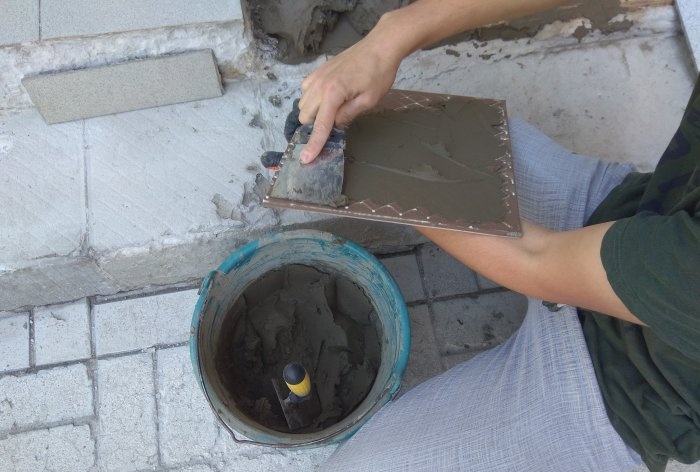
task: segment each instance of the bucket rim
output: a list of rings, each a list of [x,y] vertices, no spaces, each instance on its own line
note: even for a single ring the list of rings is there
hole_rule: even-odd
[[[212,411],[216,411],[204,382],[197,341],[201,316],[205,308],[209,290],[213,280],[219,274],[228,274],[234,269],[243,265],[251,259],[257,251],[271,244],[278,244],[293,240],[312,240],[326,244],[342,245],[353,254],[370,263],[388,289],[398,298],[396,317],[399,325],[397,344],[392,370],[381,389],[381,395],[361,416],[356,418],[343,428],[328,435],[318,438],[301,438],[297,441],[292,440],[281,444],[277,435],[281,432],[272,430],[261,425],[256,426],[256,436],[262,437],[241,439],[236,436],[245,434],[235,430],[223,420],[219,413],[214,414],[218,420],[231,435],[234,441],[283,448],[298,448],[324,445],[342,441],[356,432],[364,422],[395,396],[399,389],[408,361],[410,349],[410,320],[408,310],[398,285],[384,265],[371,253],[356,243],[345,238],[324,231],[309,229],[300,230],[284,230],[270,233],[247,243],[232,252],[219,266],[205,277],[200,288],[199,297],[193,312],[189,344],[191,361],[196,379]]]

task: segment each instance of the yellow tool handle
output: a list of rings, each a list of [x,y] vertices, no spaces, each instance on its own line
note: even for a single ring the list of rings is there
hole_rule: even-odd
[[[311,392],[311,381],[307,371],[299,362],[291,362],[284,367],[283,374],[283,378],[287,386],[292,393],[301,398],[308,396]]]

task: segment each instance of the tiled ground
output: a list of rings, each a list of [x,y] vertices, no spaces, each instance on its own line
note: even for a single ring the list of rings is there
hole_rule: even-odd
[[[112,300],[85,300],[66,305],[36,308],[29,313],[0,313],[0,444],[0,470],[4,472],[49,470],[53,472],[108,471],[123,472],[152,471],[195,472],[313,470],[334,450],[334,446],[295,452],[239,445],[218,425],[197,385],[191,369],[187,344],[191,314],[198,295],[194,288],[147,296]],[[426,244],[405,252],[382,256],[382,261],[396,279],[406,299],[411,319],[412,337],[411,358],[401,387],[405,390],[506,339],[520,324],[525,308],[525,299],[470,271],[433,245]],[[672,470],[700,471],[700,467],[676,469]]]
[[[5,313],[0,316],[0,415],[0,471],[46,470],[74,472],[83,471],[220,471],[311,470],[333,451],[333,447],[295,452],[236,445],[219,426],[199,390],[191,369],[187,344],[191,314],[198,295],[195,288],[143,297],[112,300],[85,300],[66,305],[37,308],[28,313]],[[402,387],[402,391],[505,339],[520,324],[525,300],[478,277],[432,245],[425,245],[406,252],[384,256],[382,260],[396,278],[409,306],[412,330],[412,353]]]

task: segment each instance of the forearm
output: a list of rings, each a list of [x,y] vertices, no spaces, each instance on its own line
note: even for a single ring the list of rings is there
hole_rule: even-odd
[[[458,260],[472,269],[499,284],[510,289],[535,298],[586,308],[637,323],[641,323],[625,306],[615,293],[609,283],[599,254],[604,234],[612,223],[606,223],[564,232],[555,232],[531,223],[523,221],[523,237],[516,239],[427,228],[415,228]]]
[[[386,13],[368,36],[378,38],[378,44],[382,44],[386,53],[399,61],[414,51],[464,31],[546,10],[567,3],[567,0],[419,0],[403,8]]]

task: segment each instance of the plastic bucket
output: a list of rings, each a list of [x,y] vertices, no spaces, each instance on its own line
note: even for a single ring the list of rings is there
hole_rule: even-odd
[[[319,446],[340,441],[349,437],[373,414],[394,396],[398,389],[407,363],[410,346],[410,326],[407,308],[398,287],[392,277],[373,255],[354,243],[328,233],[312,230],[300,230],[272,234],[251,242],[232,253],[219,267],[204,279],[193,317],[190,341],[191,359],[198,382],[215,414],[236,441],[276,447],[302,447]],[[375,379],[365,398],[346,416],[336,423],[321,430],[309,433],[282,432],[266,427],[246,414],[227,393],[214,365],[215,350],[218,343],[228,341],[219,338],[223,321],[238,298],[242,296],[245,289],[265,274],[292,264],[301,264],[340,275],[360,287],[371,303],[377,315],[380,346],[380,360]]]

